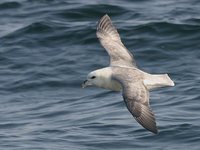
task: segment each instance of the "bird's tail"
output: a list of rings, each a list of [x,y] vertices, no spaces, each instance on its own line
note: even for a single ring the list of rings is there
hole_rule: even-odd
[[[151,90],[156,88],[169,86],[173,86],[175,85],[173,81],[172,81],[168,75],[169,74],[160,74],[156,75],[151,75],[147,77],[144,81],[144,83],[147,88],[147,89]]]

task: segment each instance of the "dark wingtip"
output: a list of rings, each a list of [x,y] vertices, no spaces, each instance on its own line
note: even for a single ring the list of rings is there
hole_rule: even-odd
[[[157,129],[155,117],[153,113],[149,107],[145,105],[139,105],[136,107],[139,108],[139,106],[141,107],[141,111],[138,117],[134,117],[139,124],[141,125],[146,129],[151,132],[155,134],[158,134],[158,129]],[[135,115],[137,112],[134,113],[134,114]]]
[[[159,133],[157,127],[156,129],[151,131],[152,133],[157,134]]]
[[[110,17],[108,16],[110,15],[106,14],[101,18],[106,17]]]
[[[106,19],[110,20],[110,18],[108,14],[105,14],[104,17],[103,15],[99,21],[99,24],[102,20]]]
[[[108,14],[103,15],[106,17],[109,17],[110,18]]]
[[[159,133],[157,127],[153,128],[147,128],[143,126],[145,129],[155,134],[158,134]]]

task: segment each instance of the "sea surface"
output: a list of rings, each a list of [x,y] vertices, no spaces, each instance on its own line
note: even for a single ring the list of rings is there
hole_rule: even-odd
[[[88,0],[0,0],[0,150],[134,150],[200,150],[200,0],[194,0]],[[109,65],[109,56],[96,38],[96,28],[97,22],[104,14],[108,14],[117,28],[125,45],[133,54],[139,68],[150,73],[168,73],[177,86],[159,89],[151,92],[150,101],[152,109],[155,114],[159,131],[158,135],[153,134],[139,125],[127,110],[120,93],[92,87],[82,89],[81,85],[89,72]]]

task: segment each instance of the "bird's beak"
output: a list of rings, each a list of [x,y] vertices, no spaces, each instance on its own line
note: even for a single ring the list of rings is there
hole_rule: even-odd
[[[82,88],[84,88],[88,86],[89,85],[90,85],[89,81],[87,80],[85,80],[82,84]]]

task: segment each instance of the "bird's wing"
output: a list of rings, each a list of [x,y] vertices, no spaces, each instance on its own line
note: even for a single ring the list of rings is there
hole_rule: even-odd
[[[108,53],[110,57],[110,66],[117,66],[132,67],[136,67],[136,65],[135,60],[134,60],[132,55],[126,48],[121,41],[120,37],[116,29],[112,23],[110,18],[108,15],[104,15],[100,20],[98,23],[97,28],[97,37],[99,38],[100,42],[104,48],[105,48]]]
[[[134,83],[128,82],[123,82],[123,97],[127,107],[130,112],[139,124],[140,124],[145,128],[150,131],[156,134],[158,133],[158,130],[157,130],[155,118],[153,113],[151,110],[149,103],[149,92],[143,84],[143,83],[138,82]]]

